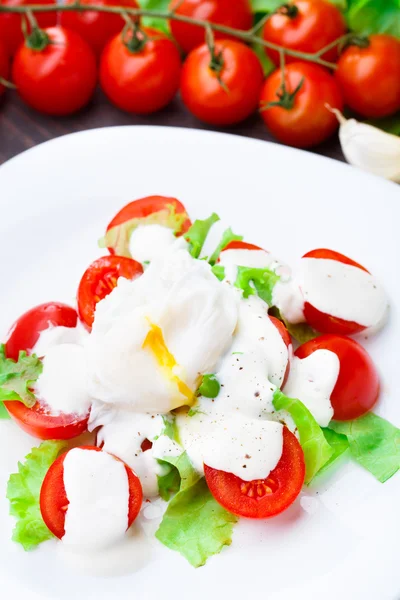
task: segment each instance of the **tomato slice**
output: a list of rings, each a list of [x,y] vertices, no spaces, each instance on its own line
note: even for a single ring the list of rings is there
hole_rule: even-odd
[[[185,214],[186,218],[182,226],[181,230],[177,235],[179,236],[185,233],[191,225],[191,222],[184,206],[180,201],[175,198],[160,196],[150,196],[144,198],[132,201],[120,210],[111,221],[107,227],[107,231],[130,220],[144,218],[161,211],[172,206],[174,209],[176,214]],[[114,248],[108,247],[110,254],[115,254]]]
[[[115,256],[105,256],[94,261],[88,268],[83,275],[78,288],[77,298],[79,317],[89,330],[91,329],[94,319],[94,315],[96,304],[110,293],[116,286],[119,277],[124,277],[128,279],[133,279],[143,273],[143,269],[142,265],[133,259],[114,255]]]
[[[305,318],[308,324],[319,332],[330,334],[347,335],[352,335],[362,331],[366,328],[355,322],[342,319],[322,312],[309,303],[305,301],[304,310]],[[353,266],[369,273],[363,266],[342,254],[338,252],[327,249],[316,249],[305,254],[302,258],[313,258],[334,260],[345,264]]]
[[[35,307],[23,314],[14,324],[11,328],[8,339],[6,343],[6,356],[14,360],[18,360],[19,351],[23,350],[29,352],[35,345],[38,340],[40,333],[50,326],[76,327],[78,314],[75,309],[62,303],[52,302],[48,302]]]
[[[294,434],[284,427],[283,432],[283,450],[279,463],[266,479],[250,481],[245,481],[233,474],[218,470],[205,465],[205,475],[208,486],[215,499],[228,511],[239,516],[257,519],[265,519],[276,515],[282,512],[292,504],[300,493],[305,477],[305,466],[303,450]]]
[[[380,388],[379,375],[371,358],[364,348],[354,340],[343,336],[328,334],[316,338],[302,345],[296,351],[294,355],[301,359],[305,358],[317,350],[324,349],[333,352],[338,356],[340,363],[339,375],[331,396],[331,403],[334,410],[333,419],[344,421],[357,418],[370,411],[378,399]]]
[[[247,242],[241,241],[231,241],[223,250],[223,251],[235,249],[259,250],[263,250],[263,249],[256,245]]]
[[[287,348],[292,345],[292,341],[290,335],[284,323],[275,317],[270,315],[268,315],[271,321],[278,330]],[[288,357],[287,366],[283,380],[281,386],[283,388],[288,378],[290,370],[290,361]]]
[[[49,469],[42,483],[40,494],[40,508],[43,519],[47,527],[54,535],[60,539],[65,535],[65,515],[67,511],[69,502],[67,498],[63,477],[63,463],[68,451],[56,459]],[[136,518],[140,510],[143,498],[142,488],[140,481],[129,466],[124,463],[128,479],[129,493],[128,522],[128,530]],[[101,452],[102,450],[95,446],[82,446],[80,449],[91,451]],[[117,460],[121,462],[119,458],[112,455]]]
[[[32,350],[38,340],[41,332],[52,326],[76,327],[78,316],[76,310],[66,305],[54,302],[50,302],[35,307],[23,314],[12,327],[6,346],[6,356],[17,361],[20,350],[28,351]],[[12,418],[23,430],[34,437],[45,440],[50,439],[69,439],[77,436],[87,430],[88,414],[83,417],[65,414],[56,416],[48,414],[47,410],[38,402],[31,408],[26,407],[23,403],[15,401],[7,401],[4,405]]]

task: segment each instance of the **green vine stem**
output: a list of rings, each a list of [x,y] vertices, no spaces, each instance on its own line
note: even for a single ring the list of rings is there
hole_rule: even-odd
[[[209,22],[204,20],[196,19],[176,13],[176,9],[165,12],[139,8],[130,8],[119,6],[108,6],[86,5],[78,1],[72,4],[43,5],[39,4],[35,4],[18,6],[0,5],[0,13],[16,13],[24,15],[30,11],[32,13],[65,11],[80,11],[103,12],[116,14],[120,14],[123,18],[127,15],[134,17],[144,16],[168,20],[172,19],[210,29],[214,31],[234,37],[248,44],[257,44],[275,51],[283,52],[287,55],[309,62],[312,62],[331,69],[336,69],[336,65],[321,58],[325,54],[326,50],[343,42],[341,38],[316,53],[307,53],[295,50],[284,48],[278,45],[265,40],[254,33],[256,28],[245,31],[214,23]]]

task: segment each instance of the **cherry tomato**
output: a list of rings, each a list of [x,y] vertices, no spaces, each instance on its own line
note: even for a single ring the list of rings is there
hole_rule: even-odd
[[[180,0],[173,0],[170,4],[170,9],[175,9],[176,14],[197,19],[204,20],[237,29],[243,30],[247,30],[251,28],[253,23],[253,16],[249,0],[185,0],[181,3]],[[205,42],[205,33],[204,28],[172,19],[170,22],[170,28],[173,35],[186,54]],[[226,39],[233,39],[228,36],[216,31],[214,33],[215,39],[225,38]]]
[[[10,68],[8,55],[6,51],[4,44],[0,44],[0,75],[3,79],[8,80],[9,76]],[[0,84],[0,97],[1,97],[5,90],[5,86],[4,86]],[[1,35],[0,38],[1,40]]]
[[[325,333],[329,333],[343,335],[352,335],[363,331],[366,327],[357,323],[338,318],[320,311],[307,301],[304,307],[304,313],[307,323],[320,332]],[[327,249],[318,249],[306,253],[302,258],[307,258],[328,259],[333,260],[356,267],[368,273],[367,269],[351,259],[335,251]]]
[[[264,27],[263,36],[264,40],[289,49],[309,53],[315,53],[345,34],[346,26],[344,18],[338,8],[326,0],[294,0],[275,11],[267,21]],[[331,62],[336,62],[339,50],[335,47],[322,55],[324,59]],[[266,48],[266,53],[275,64],[279,64],[279,52]],[[287,63],[298,60],[294,57],[286,56]]]
[[[11,328],[8,339],[6,343],[6,356],[14,360],[18,360],[19,353],[21,350],[29,352],[33,349],[39,338],[41,332],[52,326],[76,327],[77,321],[77,313],[75,309],[62,303],[54,302],[49,302],[35,307],[23,314],[14,324]]]
[[[60,14],[60,25],[74,31],[87,41],[97,56],[99,56],[109,39],[122,31],[125,22],[120,15],[105,12],[87,11],[62,11]],[[110,7],[115,5],[130,8],[138,8],[138,3],[134,0],[82,0],[81,3],[85,5],[92,5]],[[73,4],[76,0],[66,0],[66,4]]]
[[[261,92],[261,114],[265,123],[273,135],[283,143],[301,148],[306,148],[317,145],[330,137],[338,128],[337,118],[327,109],[326,104],[342,111],[343,103],[339,88],[333,76],[325,69],[315,64],[302,62],[296,62],[285,66],[285,82],[287,92],[282,100],[283,106],[273,106],[264,110],[266,104],[279,101],[279,94],[281,93],[282,77],[281,71],[277,70],[268,77]],[[293,92],[302,84],[300,88],[293,98]]]
[[[283,450],[280,460],[274,470],[263,480],[245,481],[233,474],[217,470],[205,465],[205,477],[210,491],[216,500],[228,511],[239,516],[257,519],[265,519],[276,515],[284,511],[295,501],[301,490],[305,476],[305,466],[303,450],[294,434],[284,427],[283,432]]]
[[[132,201],[120,210],[111,221],[107,227],[107,232],[113,228],[123,224],[128,221],[135,219],[140,219],[148,217],[171,207],[173,207],[175,213],[179,215],[184,214],[186,218],[183,223],[181,230],[177,235],[181,235],[187,231],[191,225],[191,222],[185,208],[181,202],[174,198],[159,196],[150,196],[144,198]],[[115,253],[113,248],[109,247],[108,249],[111,254]]]
[[[59,27],[54,27],[44,30],[51,42],[42,50],[28,48],[26,43],[20,46],[15,56],[12,71],[13,80],[21,97],[28,105],[41,112],[51,115],[65,115],[75,112],[88,103],[94,91],[97,77],[96,70],[96,59],[89,45],[76,33]]]
[[[160,110],[172,100],[179,88],[181,68],[181,61],[179,52],[174,42],[165,35],[156,30],[144,28],[143,32],[149,38],[146,42],[139,33],[141,40],[136,40],[140,47],[133,50],[132,37],[125,39],[119,34],[112,38],[102,53],[100,67],[100,83],[103,90],[113,104],[125,111],[138,114],[147,114]]]
[[[387,116],[400,110],[400,41],[389,35],[370,35],[368,47],[362,47],[352,45],[345,49],[340,57],[335,75],[337,81],[342,91],[345,103],[363,117],[374,118]]]
[[[17,361],[20,350],[29,351],[33,349],[41,332],[51,326],[76,327],[78,315],[74,309],[64,304],[52,302],[40,305],[23,314],[11,328],[9,337],[6,343],[6,356]],[[75,415],[62,414],[57,416],[48,414],[47,410],[38,402],[31,408],[26,407],[23,403],[15,401],[3,402],[6,408],[11,416],[21,428],[29,434],[40,439],[70,439],[86,431],[87,427],[88,415],[82,418]]]
[[[68,453],[67,452],[56,459],[49,469],[42,483],[40,494],[40,508],[43,519],[47,527],[54,535],[60,539],[65,535],[65,516],[68,509],[69,502],[66,493],[63,477],[63,463]],[[128,520],[128,530],[139,513],[141,506],[143,497],[142,488],[139,480],[130,467],[124,463],[128,479],[129,493]],[[101,452],[102,450],[95,446],[83,446],[79,449],[90,451]],[[118,457],[113,457],[119,461]]]
[[[105,256],[94,261],[88,268],[83,275],[78,288],[77,299],[79,316],[82,322],[90,329],[94,320],[94,314],[97,303],[108,295],[116,286],[119,277],[124,277],[128,279],[133,279],[143,273],[142,265],[133,259],[114,255],[115,256]]]
[[[0,13],[0,40],[4,43],[6,50],[10,57],[13,56],[20,45],[24,40],[21,24],[21,19],[22,15],[14,13]],[[45,28],[55,26],[57,22],[57,12],[51,12],[35,13],[35,17],[40,28]],[[11,7],[24,6],[34,3],[29,0],[1,0],[1,5]],[[56,5],[56,0],[44,0],[39,3],[52,6]]]
[[[236,249],[245,250],[263,250],[260,247],[253,244],[242,241],[231,241],[223,250],[223,251]]]
[[[295,355],[302,360],[317,350],[323,349],[333,352],[338,356],[340,363],[339,375],[331,396],[331,403],[334,410],[334,419],[344,421],[358,418],[372,409],[378,398],[380,385],[378,372],[370,356],[362,346],[353,340],[344,336],[326,334],[304,344],[296,350]]]
[[[251,49],[242,43],[229,40],[223,40],[215,42],[215,52],[219,65],[218,69],[212,68],[212,60],[210,51],[206,44],[195,49],[188,56],[183,67],[181,81],[181,93],[182,99],[186,106],[198,119],[213,125],[229,125],[237,123],[245,119],[253,113],[256,109],[263,81],[263,73],[259,59]]]

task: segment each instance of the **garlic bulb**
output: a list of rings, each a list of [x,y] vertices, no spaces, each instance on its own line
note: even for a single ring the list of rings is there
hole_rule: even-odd
[[[354,119],[346,119],[340,111],[327,106],[337,117],[340,124],[339,137],[343,153],[347,161],[351,164],[362,169],[396,182],[400,182],[400,137],[390,134],[370,125],[358,121]]]

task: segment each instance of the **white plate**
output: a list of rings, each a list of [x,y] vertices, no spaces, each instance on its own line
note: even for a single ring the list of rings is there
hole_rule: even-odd
[[[383,281],[391,298],[392,310],[388,327],[367,345],[382,373],[383,391],[378,413],[400,425],[398,341],[400,337],[399,311],[400,188],[332,160],[268,143],[210,132],[152,127],[120,127],[88,131],[63,137],[36,147],[0,167],[1,220],[0,233],[2,300],[0,328],[3,335],[15,317],[37,303],[55,299],[73,303],[77,282],[89,262],[100,254],[96,244],[110,218],[125,202],[150,194],[174,195],[183,201],[193,217],[204,217],[214,210],[248,240],[265,247],[290,262],[309,250],[318,247],[334,248],[359,260]],[[302,599],[393,600],[400,599],[400,578],[398,572],[398,543],[400,528],[400,473],[383,485],[355,465],[345,465],[337,474],[306,492],[286,514],[268,522],[242,521],[235,531],[232,545],[198,571],[189,566],[181,556],[158,545],[132,575],[116,578],[95,578],[70,571],[59,559],[51,542],[28,554],[10,541],[12,523],[4,496],[7,478],[35,441],[19,432],[12,422],[1,422],[0,429],[0,563],[1,597],[8,598],[90,599],[175,598],[261,597],[270,600]]]

